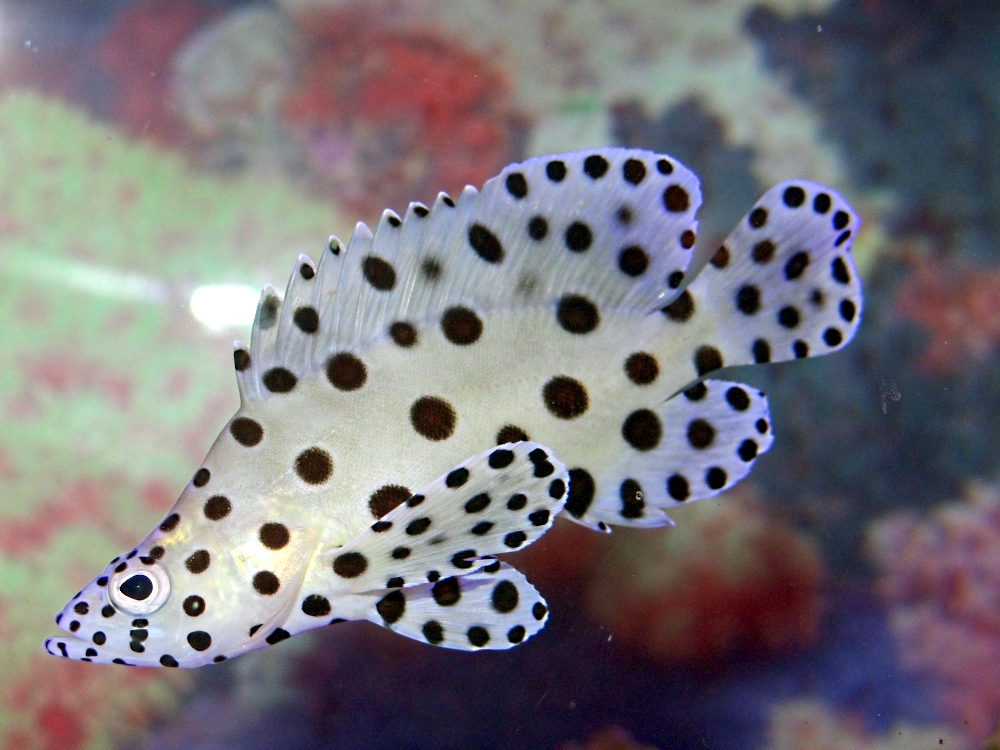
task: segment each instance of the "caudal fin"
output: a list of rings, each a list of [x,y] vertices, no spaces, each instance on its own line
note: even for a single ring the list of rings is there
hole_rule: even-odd
[[[683,391],[661,405],[635,411],[623,422],[621,455],[597,472],[572,467],[566,510],[574,520],[601,531],[612,525],[651,527],[671,524],[664,511],[675,505],[713,496],[739,481],[772,442],[766,398],[750,386],[715,380],[696,381],[722,367],[787,360],[829,353],[849,343],[860,322],[862,303],[860,280],[848,250],[861,221],[841,195],[821,185],[799,180],[780,184],[763,195],[692,282],[662,310],[665,329],[660,359],[691,368],[678,378]]]
[[[849,250],[861,220],[840,194],[820,184],[798,180],[779,184],[764,194],[752,210],[744,217],[689,287],[663,311],[668,319],[682,326],[697,321],[701,339],[695,342],[691,362],[697,376],[725,366],[789,360],[830,353],[843,347],[853,338],[861,319],[862,301],[860,281]]]

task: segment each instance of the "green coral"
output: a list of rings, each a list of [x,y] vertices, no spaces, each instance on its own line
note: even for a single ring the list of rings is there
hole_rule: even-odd
[[[0,406],[4,427],[0,437],[0,524],[9,531],[6,543],[0,534],[0,624],[17,632],[3,641],[0,695],[23,681],[44,637],[53,633],[51,617],[106,561],[146,535],[193,472],[212,439],[238,405],[228,338],[206,332],[187,310],[190,293],[197,285],[215,283],[261,284],[282,281],[299,252],[319,253],[329,232],[344,228],[332,207],[303,195],[279,179],[254,175],[228,180],[197,175],[181,158],[129,140],[66,105],[25,91],[0,97],[0,315],[6,323],[0,342]],[[100,676],[103,685],[123,692],[104,703],[109,706],[148,701],[163,707],[170,695],[159,678],[134,699],[122,670]],[[106,746],[100,706],[83,718],[92,736],[89,747]],[[25,720],[0,705],[0,738]]]

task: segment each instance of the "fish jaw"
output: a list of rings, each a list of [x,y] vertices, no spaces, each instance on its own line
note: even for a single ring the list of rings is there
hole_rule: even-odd
[[[209,534],[193,535],[185,532],[184,520],[175,528],[170,513],[165,523],[126,556],[112,560],[102,573],[81,590],[64,607],[54,619],[64,635],[44,640],[45,651],[56,656],[95,663],[140,666],[195,667],[224,661],[231,656],[263,648],[282,639],[281,627],[293,608],[299,588],[318,541],[317,532],[304,523],[292,526],[291,539],[285,548],[284,567],[270,565],[255,533],[244,544],[235,544]],[[129,612],[130,602],[121,595],[121,588],[134,576],[148,576],[161,587],[150,595],[149,611],[141,611],[141,601]],[[282,579],[277,591],[245,591],[232,583],[243,580],[265,567],[272,567]]]

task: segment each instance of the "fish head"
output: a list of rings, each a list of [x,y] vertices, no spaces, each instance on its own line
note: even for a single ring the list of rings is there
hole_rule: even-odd
[[[261,523],[249,518],[209,529],[193,514],[175,511],[134,550],[114,560],[62,608],[54,621],[67,635],[47,639],[43,646],[53,655],[86,661],[141,666],[193,667],[220,661],[272,644],[288,636],[280,627],[292,610],[316,544],[315,535],[306,524]],[[184,510],[183,496],[174,510]]]

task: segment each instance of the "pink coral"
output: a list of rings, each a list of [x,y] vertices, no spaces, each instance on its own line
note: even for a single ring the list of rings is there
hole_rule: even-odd
[[[70,482],[53,497],[39,501],[33,508],[30,514],[22,518],[6,518],[0,529],[0,553],[10,557],[21,557],[45,548],[58,530],[86,519],[96,525],[113,522],[112,515],[104,500],[111,486],[111,481],[81,478]]]
[[[597,533],[562,517],[557,517],[551,529],[536,542],[521,551],[504,556],[507,561],[525,573],[534,584],[571,584],[587,577],[609,548],[611,540],[607,535]]]
[[[930,339],[918,361],[918,366],[928,374],[956,373],[970,357],[981,359],[995,349],[1000,341],[1000,269],[976,270],[952,268],[936,262],[923,261],[918,264],[915,274],[900,286],[895,304],[900,315],[915,322],[929,334]]]
[[[768,750],[931,750],[942,746],[954,750],[964,750],[968,746],[960,739],[941,727],[913,727],[904,723],[896,724],[884,737],[876,737],[867,732],[860,721],[854,718],[838,716],[831,708],[817,701],[798,700],[778,705],[772,713],[768,729],[769,741]]]
[[[135,534],[115,512],[109,499],[120,493],[139,497],[146,508],[157,514],[165,512],[172,504],[175,496],[171,484],[160,478],[148,478],[136,487],[119,474],[110,472],[96,477],[76,477],[65,481],[52,495],[36,499],[28,513],[22,516],[7,515],[0,526],[0,554],[10,557],[23,557],[35,554],[47,548],[56,534],[66,528],[83,524],[104,530],[124,544],[129,544]]]
[[[137,734],[158,713],[154,697],[157,685],[166,682],[181,685],[188,682],[187,675],[177,674],[183,670],[170,670],[170,674],[162,675],[159,670],[145,668],[101,670],[80,662],[53,659],[42,654],[31,659],[30,668],[0,696],[0,703],[18,717],[0,735],[0,746],[22,750],[75,750],[88,746],[98,727],[115,726],[110,734],[123,741],[123,746],[132,746]]]
[[[971,486],[965,502],[948,504],[937,509],[929,518],[922,519],[913,513],[898,513],[873,524],[867,539],[869,552],[881,570],[878,587],[890,607],[892,629],[900,643],[902,661],[908,669],[934,677],[941,683],[940,704],[948,716],[977,740],[987,736],[1000,714],[1000,485]]]
[[[109,369],[98,362],[61,353],[45,355],[31,359],[24,364],[25,382],[30,385],[32,392],[51,391],[64,396],[73,396],[85,392],[96,392],[109,404],[119,409],[127,409],[130,405],[134,384],[128,373]]]
[[[808,645],[818,636],[824,567],[811,541],[774,518],[742,488],[721,498],[674,510],[677,527],[652,531],[616,530],[609,555],[590,583],[587,601],[590,611],[611,630],[615,639],[631,644],[660,661],[721,661],[740,649],[769,652]]]
[[[354,208],[368,214],[390,204],[401,210],[414,196],[430,203],[439,190],[457,192],[467,184],[480,184],[514,157],[514,138],[509,85],[505,72],[438,32],[395,28],[377,15],[350,10],[312,12],[297,18],[303,43],[298,84],[285,103],[285,117],[290,130],[304,147],[313,171],[321,183]]]

